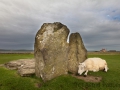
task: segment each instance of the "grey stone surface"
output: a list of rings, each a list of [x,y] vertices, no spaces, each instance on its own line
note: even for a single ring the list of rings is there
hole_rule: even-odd
[[[4,67],[4,64],[0,64],[0,67]]]
[[[84,61],[87,57],[87,51],[85,47],[81,37],[79,33],[72,33],[69,38],[69,47],[68,62],[68,71],[72,73],[76,74],[78,70],[78,65],[79,63]]]
[[[13,70],[17,70],[19,75],[24,76],[29,76],[33,74],[35,74],[35,60],[33,59],[21,59],[19,60],[11,61],[7,63],[5,63],[5,67],[7,67],[9,69]]]
[[[31,68],[25,67],[27,68],[19,68],[18,70],[18,74],[21,76],[30,76],[35,74],[35,68]]]
[[[60,23],[56,22],[57,23],[47,23],[43,24],[41,28],[37,33],[35,39],[34,51],[35,61],[35,72],[37,77],[41,77],[44,81],[50,80],[58,76],[65,74],[67,74],[68,70],[67,68],[68,60],[68,47],[67,38],[69,33],[69,29],[64,25]]]

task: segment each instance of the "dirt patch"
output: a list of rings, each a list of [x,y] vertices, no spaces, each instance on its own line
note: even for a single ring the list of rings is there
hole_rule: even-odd
[[[4,65],[5,64],[0,64],[0,67],[3,67]]]
[[[89,76],[83,77],[85,76],[81,76],[71,75],[74,77],[82,80],[86,82],[100,82],[102,79],[102,77],[93,76]]]
[[[42,83],[35,83],[35,87],[39,88],[42,87]]]

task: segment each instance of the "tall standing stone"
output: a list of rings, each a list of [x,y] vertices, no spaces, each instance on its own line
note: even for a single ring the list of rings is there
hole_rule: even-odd
[[[67,38],[69,33],[69,29],[64,25],[60,23],[56,22],[57,23],[47,23],[43,24],[41,28],[37,33],[35,39],[34,51],[35,61],[35,72],[37,77],[40,77],[45,81],[53,79],[53,78],[63,74],[67,74],[68,70],[67,68],[68,60],[68,47]]]
[[[68,62],[68,71],[72,73],[76,74],[78,70],[78,65],[79,63],[84,61],[87,57],[87,51],[84,45],[81,37],[79,33],[72,33],[69,38],[69,47]]]

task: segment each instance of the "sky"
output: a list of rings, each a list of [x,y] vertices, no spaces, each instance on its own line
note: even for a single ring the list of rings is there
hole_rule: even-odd
[[[81,36],[85,46],[88,51],[95,50],[100,50],[104,48],[108,50],[115,50],[120,51],[120,5],[120,0],[0,0],[0,49],[15,49],[13,50],[20,49],[33,50],[34,48],[35,36],[37,32],[41,27],[44,23],[49,23],[60,22],[68,27],[71,33],[79,32]]]

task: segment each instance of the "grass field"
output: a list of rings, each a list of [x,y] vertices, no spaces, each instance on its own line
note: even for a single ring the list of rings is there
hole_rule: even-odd
[[[109,55],[108,54],[106,55],[89,54],[88,57],[99,57],[105,59],[107,61],[109,69],[110,70],[106,73],[102,71],[96,72],[89,72],[88,75],[97,76],[101,76],[103,78],[101,82],[97,83],[95,83],[85,82],[81,80],[71,76],[72,75],[63,75],[56,78],[45,83],[40,79],[38,78],[34,75],[30,77],[21,77],[17,74],[15,70],[9,70],[3,67],[0,67],[0,90],[120,90],[120,56],[119,54]],[[2,64],[12,60],[15,60],[25,58],[33,58],[33,55],[31,54],[0,54],[0,64]]]
[[[22,59],[33,58],[34,55],[32,54],[0,54],[0,64],[2,64],[13,60]]]

